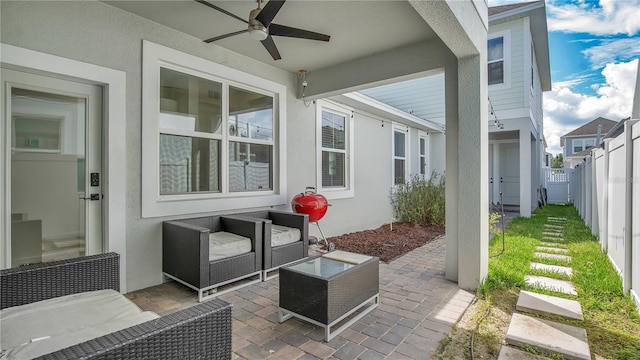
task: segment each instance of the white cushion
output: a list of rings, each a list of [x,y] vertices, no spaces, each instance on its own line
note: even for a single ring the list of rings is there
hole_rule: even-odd
[[[209,260],[211,261],[247,253],[251,252],[252,246],[251,240],[252,239],[235,234],[226,232],[215,232],[210,234],[209,251]]]
[[[301,240],[301,233],[298,228],[294,228],[278,225],[272,224],[271,237],[271,246],[279,246],[292,243]]]
[[[15,307],[0,310],[0,324],[1,330],[0,345],[2,349],[7,351],[2,358],[13,359],[29,359],[55,351],[148,321],[159,318],[157,314],[150,312],[143,312],[132,302],[114,290],[101,290],[60,297]]]

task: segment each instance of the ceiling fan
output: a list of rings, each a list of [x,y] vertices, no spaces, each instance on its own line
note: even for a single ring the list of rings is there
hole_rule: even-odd
[[[329,42],[330,38],[329,35],[272,23],[272,21],[284,4],[286,0],[269,0],[263,8],[260,7],[262,0],[257,0],[259,6],[255,9],[251,10],[248,21],[213,4],[205,0],[194,0],[197,2],[221,12],[229,16],[248,24],[247,29],[213,37],[203,41],[209,43],[222,39],[248,32],[252,39],[260,41],[275,61],[281,59],[280,54],[273,40],[272,36],[280,36]]]

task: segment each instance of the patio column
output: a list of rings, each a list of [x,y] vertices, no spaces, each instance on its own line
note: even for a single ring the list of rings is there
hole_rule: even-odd
[[[458,282],[459,288],[475,290],[488,273],[488,162],[487,93],[486,53],[459,58],[457,64],[450,64],[445,69],[447,166],[446,173],[446,244],[447,248],[445,278]]]
[[[532,158],[531,154],[532,150],[532,145],[531,134],[529,130],[525,128],[520,130],[519,135],[519,161],[520,167],[519,171],[520,177],[520,215],[524,217],[531,217],[532,201]]]

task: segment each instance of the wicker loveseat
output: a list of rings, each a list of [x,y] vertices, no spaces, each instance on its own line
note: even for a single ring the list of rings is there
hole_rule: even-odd
[[[199,302],[241,287],[262,281],[262,248],[263,244],[262,233],[262,221],[255,219],[251,219],[232,216],[208,216],[206,217],[190,218],[172,221],[164,221],[163,226],[163,272],[166,276],[198,291]],[[249,241],[244,251],[234,252],[228,256],[215,247],[217,234],[224,234],[226,238],[235,237],[242,242]],[[208,291],[233,282],[251,277],[258,277],[240,283],[236,286],[208,295]],[[226,244],[219,244],[220,249],[230,244],[228,240]]]
[[[232,324],[230,304],[217,299],[196,306],[110,333],[42,355],[37,359],[213,359],[231,359]],[[119,255],[114,253],[101,254],[74,259],[40,264],[26,265],[10,269],[0,270],[0,308],[5,312],[19,309],[23,306],[38,306],[42,302],[48,302],[84,294],[107,289],[119,290]],[[30,340],[30,342],[48,341],[47,336]],[[83,318],[91,318],[94,314],[77,315]],[[12,329],[3,328],[3,333],[8,334]],[[41,332],[49,329],[36,328]],[[82,329],[83,334],[88,329]]]
[[[268,272],[276,269],[286,264],[308,257],[308,215],[281,211],[266,210],[264,211],[259,211],[235,214],[237,216],[255,219],[259,219],[263,221],[263,259],[262,265],[264,281],[268,279]]]

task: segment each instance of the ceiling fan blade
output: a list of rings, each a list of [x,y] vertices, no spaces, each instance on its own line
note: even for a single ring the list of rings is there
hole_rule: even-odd
[[[197,2],[204,5],[214,9],[227,15],[243,22],[248,24],[248,20],[244,19],[221,8],[204,0],[194,0]]]
[[[323,41],[330,41],[330,36],[328,35],[301,29],[275,24],[271,24],[268,29],[270,35],[305,39]]]
[[[268,36],[266,39],[261,41],[261,42],[265,48],[267,50],[274,60],[280,60],[281,58],[280,54],[271,36]]]
[[[242,34],[247,32],[246,28],[245,30],[242,30],[226,34],[214,37],[204,40],[202,40],[206,43],[209,43],[226,38],[237,35]]]
[[[255,19],[262,23],[265,27],[269,27],[269,26],[285,2],[285,0],[270,0],[264,7],[256,17]]]

